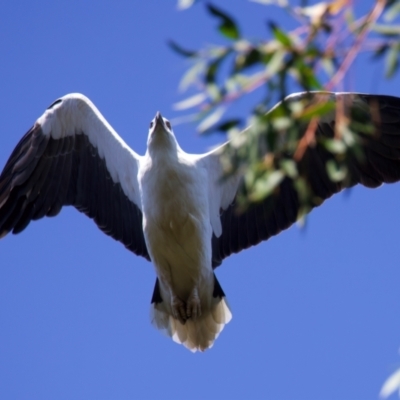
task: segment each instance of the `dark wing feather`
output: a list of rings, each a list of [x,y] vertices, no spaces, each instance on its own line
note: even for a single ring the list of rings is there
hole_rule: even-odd
[[[374,124],[375,133],[371,135],[360,132],[364,156],[360,159],[352,155],[348,156],[347,164],[349,171],[349,179],[345,182],[336,183],[331,181],[326,170],[326,162],[333,157],[320,143],[313,147],[309,147],[298,164],[299,173],[306,178],[311,190],[315,197],[310,204],[311,208],[318,206],[326,199],[345,188],[351,187],[359,183],[367,187],[375,188],[384,183],[392,183],[400,180],[400,98],[386,96],[357,94],[356,98],[366,104],[375,114],[373,119],[372,113],[368,115],[370,122]],[[212,236],[212,260],[214,268],[221,264],[222,260],[230,255],[266,240],[292,225],[297,220],[300,206],[298,195],[290,178],[286,177],[281,183],[273,195],[261,202],[251,204],[245,212],[239,213],[234,200],[221,214],[222,233],[220,237]],[[330,121],[320,122],[316,133],[318,137],[332,138],[334,134],[334,118]]]
[[[25,229],[31,221],[47,216],[56,216],[64,205],[72,205],[92,219],[103,232],[124,244],[127,248],[136,254],[149,259],[142,228],[142,214],[139,208],[124,192],[120,183],[114,181],[108,169],[105,158],[99,155],[99,150],[93,145],[85,132],[64,135],[56,140],[51,134],[44,134],[41,124],[37,122],[19,142],[8,160],[0,177],[0,238],[11,232],[15,234]]]

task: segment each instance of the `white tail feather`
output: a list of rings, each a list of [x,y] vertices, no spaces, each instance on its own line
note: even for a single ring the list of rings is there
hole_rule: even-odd
[[[214,342],[227,323],[231,320],[232,316],[229,306],[225,298],[221,298],[214,303],[212,308],[194,320],[188,319],[184,325],[153,303],[151,309],[151,321],[154,326],[170,337],[176,342],[183,345],[193,352],[200,351],[204,351],[213,346]]]

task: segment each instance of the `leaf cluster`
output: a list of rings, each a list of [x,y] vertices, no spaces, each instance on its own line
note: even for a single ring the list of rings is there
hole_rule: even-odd
[[[358,116],[356,110],[348,109],[332,102],[328,95],[316,103],[303,98],[298,101],[292,99],[284,101],[288,93],[288,88],[306,92],[340,90],[343,78],[360,52],[369,51],[372,55],[371,60],[385,59],[385,77],[392,77],[399,69],[400,26],[394,23],[400,11],[400,0],[376,0],[368,13],[356,18],[350,0],[339,0],[311,5],[304,4],[293,6],[286,0],[252,0],[267,6],[281,7],[297,21],[296,29],[287,30],[275,21],[267,21],[268,39],[251,40],[244,35],[237,21],[226,12],[209,3],[205,5],[209,15],[217,21],[216,28],[223,40],[223,44],[211,45],[194,51],[186,49],[174,42],[169,42],[172,49],[189,60],[191,66],[181,80],[181,89],[196,88],[195,94],[176,104],[176,108],[183,110],[194,109],[192,117],[198,121],[198,128],[203,134],[218,131],[227,132],[230,142],[222,159],[227,176],[241,170],[246,178],[242,197],[243,203],[261,200],[276,190],[284,177],[290,177],[294,182],[305,213],[316,201],[305,176],[301,176],[298,166],[308,147],[321,146],[330,156],[326,158],[325,168],[332,182],[344,182],[349,179],[346,162],[350,156],[363,157],[359,136],[373,130],[365,112]],[[262,99],[254,105],[249,115],[238,115],[231,118],[225,117],[227,110],[234,102],[256,90],[262,90]],[[331,112],[335,112],[336,123],[334,136],[329,138],[316,135],[318,123]],[[270,110],[272,104],[278,101],[279,105]]]

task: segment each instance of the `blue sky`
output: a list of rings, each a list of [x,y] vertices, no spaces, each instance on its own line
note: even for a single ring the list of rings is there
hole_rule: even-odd
[[[304,230],[293,227],[267,242],[227,259],[216,272],[232,308],[233,318],[209,352],[193,354],[162,335],[150,325],[149,310],[155,275],[151,264],[133,254],[98,230],[93,222],[72,208],[65,208],[58,217],[34,222],[19,236],[8,235],[0,244],[0,398],[9,399],[376,399],[384,379],[400,365],[400,293],[399,289],[400,185],[391,185],[372,191],[361,187],[336,196],[311,214]],[[0,16],[0,122],[0,164],[1,168],[19,139],[53,100],[69,92],[81,92],[88,96],[122,137],[139,153],[144,152],[149,122],[158,109],[169,119],[180,115],[171,105],[185,97],[177,89],[180,78],[188,65],[166,47],[166,40],[171,38],[190,48],[223,41],[214,31],[216,21],[209,18],[201,5],[183,13],[176,10],[175,0],[119,1],[16,1],[2,4]],[[358,91],[399,95],[400,76],[387,83],[381,79],[381,66],[358,61],[350,77],[350,88]],[[266,34],[265,20],[277,17],[276,9],[240,0],[230,3],[230,14],[241,17],[243,33],[254,37]],[[183,149],[189,152],[203,152],[222,137],[203,138],[197,134],[194,125],[186,124],[174,128]]]

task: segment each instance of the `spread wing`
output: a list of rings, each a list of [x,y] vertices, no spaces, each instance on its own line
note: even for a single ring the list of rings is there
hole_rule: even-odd
[[[384,183],[391,183],[400,180],[400,98],[388,96],[345,93],[324,93],[337,102],[340,96],[344,104],[351,104],[357,111],[364,113],[364,117],[374,125],[374,134],[366,134],[360,130],[364,157],[358,158],[354,155],[348,155],[347,164],[349,179],[344,182],[332,182],[326,170],[326,162],[333,157],[319,143],[312,147],[308,147],[301,159],[297,164],[299,174],[304,177],[315,196],[311,208],[316,207],[334,194],[345,188],[351,187],[359,183],[367,187],[375,188]],[[291,179],[286,176],[272,195],[263,201],[251,204],[244,212],[238,212],[235,199],[241,184],[240,177],[230,179],[221,184],[222,167],[219,161],[219,149],[204,156],[201,162],[206,166],[212,178],[210,182],[210,216],[214,234],[212,239],[213,267],[217,267],[225,257],[266,240],[292,225],[298,218],[300,206],[297,192]],[[335,111],[319,121],[316,133],[317,137],[333,138],[335,130]],[[310,99],[310,93],[302,93],[291,96],[289,100]],[[321,93],[312,93],[311,97],[321,95]]]
[[[69,94],[55,101],[36,122],[20,141],[12,153],[0,176],[0,238],[11,232],[15,234],[25,229],[32,220],[37,220],[43,217],[57,215],[63,206],[72,205],[92,219],[102,231],[124,244],[130,251],[149,259],[143,235],[141,206],[137,176],[139,156],[131,150],[112,128],[89,99],[79,94]]]

